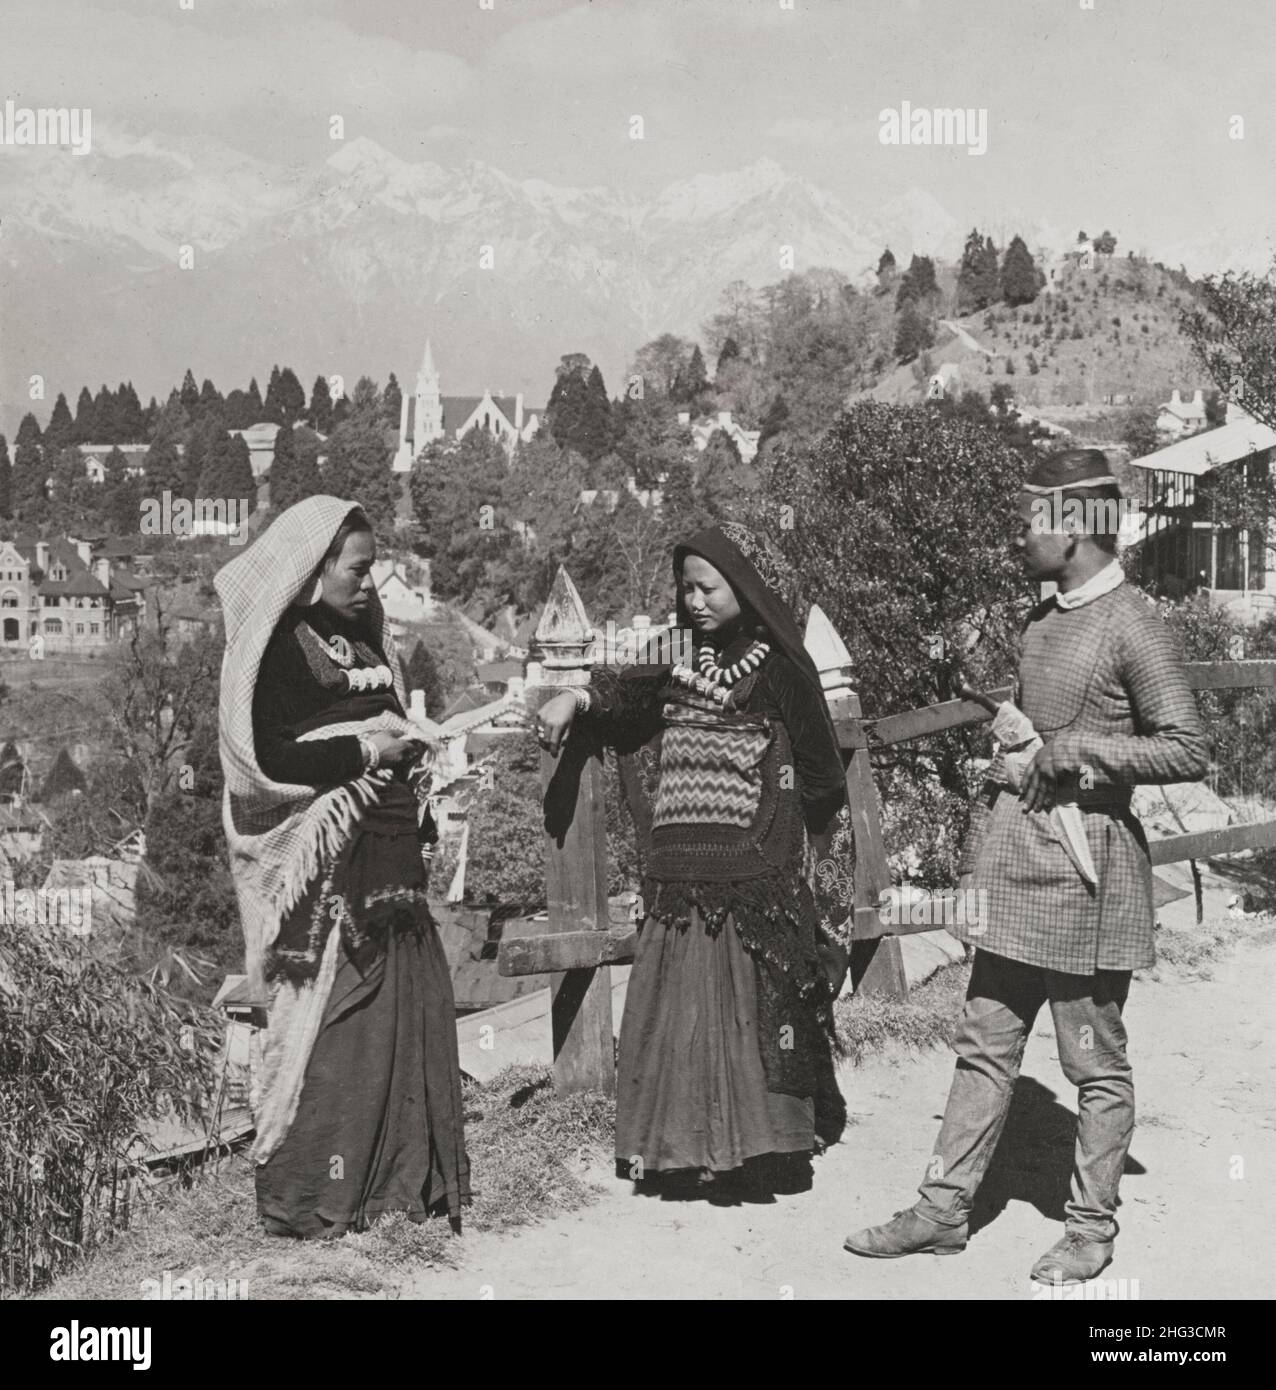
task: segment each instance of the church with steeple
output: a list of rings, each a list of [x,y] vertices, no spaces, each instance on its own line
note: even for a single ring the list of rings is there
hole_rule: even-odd
[[[443,439],[459,440],[473,428],[486,429],[500,440],[509,453],[519,441],[529,441],[538,430],[544,409],[525,409],[523,393],[511,397],[485,390],[481,397],[451,397],[441,395],[440,377],[434,361],[431,344],[428,338],[413,394],[403,396],[397,447],[392,465],[395,473],[409,472],[420,451],[429,443]]]

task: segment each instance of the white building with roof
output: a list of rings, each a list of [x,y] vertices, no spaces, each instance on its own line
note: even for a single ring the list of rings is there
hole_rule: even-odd
[[[525,408],[523,392],[510,396],[487,389],[479,396],[444,396],[441,392],[440,377],[433,358],[431,342],[427,339],[414,393],[403,397],[397,445],[393,466],[395,472],[409,472],[421,449],[431,442],[444,439],[459,440],[474,429],[484,429],[499,439],[510,452],[518,442],[531,440],[539,428],[544,410]]]
[[[1276,446],[1276,431],[1230,403],[1225,424],[1193,434],[1131,463],[1142,480],[1142,495],[1133,499],[1139,507],[1133,540],[1141,583],[1174,599],[1200,590],[1234,615],[1248,620],[1260,617],[1276,606],[1276,530],[1219,525],[1199,485],[1207,475],[1224,470],[1239,470],[1244,484],[1256,484],[1268,479]]]
[[[1205,429],[1208,422],[1203,391],[1196,389],[1190,402],[1184,402],[1179,389],[1175,387],[1171,394],[1171,399],[1160,406],[1155,428],[1169,439],[1180,439]]]

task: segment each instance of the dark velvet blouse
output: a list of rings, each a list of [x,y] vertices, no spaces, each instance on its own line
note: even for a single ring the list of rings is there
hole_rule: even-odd
[[[393,689],[353,694],[343,688],[345,682],[322,683],[295,630],[300,620],[309,623],[325,640],[336,633],[368,644],[367,633],[353,625],[344,623],[318,605],[306,610],[290,609],[281,619],[263,655],[253,698],[253,729],[258,762],[265,774],[277,782],[322,786],[336,785],[358,776],[364,767],[359,740],[352,734],[298,743],[298,736],[329,723],[369,718],[387,709],[403,713]],[[339,669],[334,663],[330,671],[334,677]]]

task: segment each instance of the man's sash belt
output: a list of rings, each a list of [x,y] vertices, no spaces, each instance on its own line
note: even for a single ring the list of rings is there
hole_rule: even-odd
[[[1128,808],[1132,800],[1133,787],[1105,784],[1087,788],[1056,787],[1058,801],[1075,804],[1084,809],[1105,809],[1118,810]],[[998,782],[998,792],[1016,796],[1020,795],[1008,783]]]

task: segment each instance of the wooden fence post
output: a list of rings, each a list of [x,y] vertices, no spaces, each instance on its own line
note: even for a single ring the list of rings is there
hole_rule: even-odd
[[[543,749],[540,754],[546,837],[547,934],[608,930],[609,924],[605,789],[601,751],[578,721],[556,758]],[[551,1010],[555,1085],[560,1092],[590,1090],[614,1093],[615,1074],[610,967],[603,964],[563,970],[553,977]],[[541,685],[528,692],[527,706],[534,719],[539,706],[559,691],[587,684],[594,634],[577,590],[561,565],[536,631],[535,642],[543,653]]]
[[[846,774],[847,794],[856,846],[855,907],[858,921],[875,910],[880,894],[892,885],[882,835],[880,817],[858,695],[852,690],[852,671],[848,649],[820,606],[812,604],[806,626],[805,645],[818,670],[841,749],[849,752]],[[905,998],[908,993],[899,938],[879,933],[869,938],[852,939],[850,976],[854,990]]]

